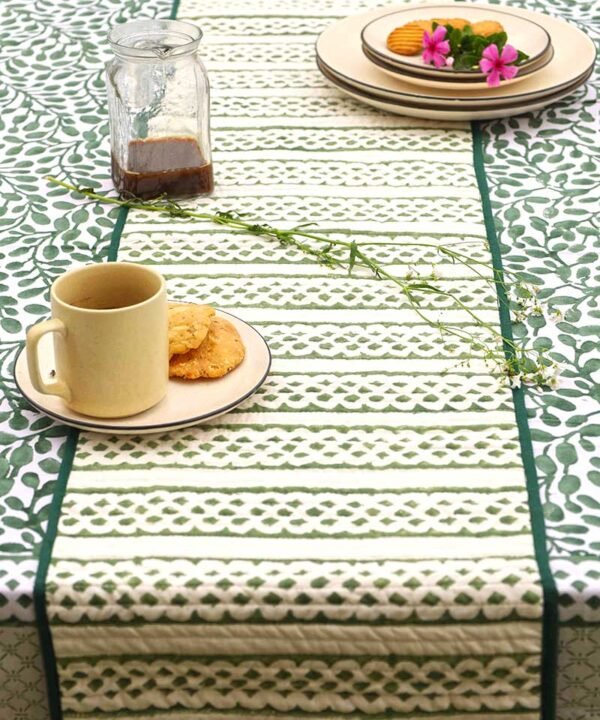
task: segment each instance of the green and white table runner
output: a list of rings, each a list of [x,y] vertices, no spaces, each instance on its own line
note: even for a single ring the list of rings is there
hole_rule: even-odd
[[[541,646],[541,592],[526,510],[526,502],[510,395],[497,394],[484,373],[466,388],[463,371],[440,378],[436,355],[448,354],[436,337],[392,332],[407,316],[393,289],[382,283],[338,279],[282,249],[217,231],[188,237],[189,225],[167,229],[173,239],[160,243],[155,219],[129,216],[118,258],[159,264],[169,276],[173,295],[209,299],[264,328],[277,357],[270,385],[241,411],[215,427],[217,436],[194,430],[153,449],[147,444],[82,439],[65,499],[61,531],[56,547],[100,548],[98,558],[54,556],[49,579],[49,605],[67,712],[86,706],[85,717],[110,717],[109,708],[92,710],[96,701],[138,707],[136,716],[199,717],[281,714],[306,716],[390,711],[400,717],[448,715],[442,697],[462,708],[448,710],[454,717],[538,717]],[[387,118],[339,97],[325,85],[311,63],[313,35],[334,18],[359,8],[339,3],[262,9],[266,17],[246,5],[229,5],[226,19],[220,6],[181,7],[179,17],[195,17],[207,32],[205,52],[213,86],[214,145],[220,192],[215,207],[242,209],[277,224],[316,218],[320,227],[355,232],[358,240],[372,229],[372,206],[381,220],[371,241],[405,237],[418,222],[421,239],[437,236],[431,198],[406,194],[410,186],[444,187],[444,214],[463,201],[467,210],[442,226],[480,241],[472,247],[485,258],[484,230],[472,166],[469,130]],[[482,557],[463,557],[448,540],[468,531],[470,552],[483,545],[468,523],[482,516],[495,522],[475,524],[504,553],[521,543],[523,555],[502,559],[480,548]],[[272,554],[256,564],[256,547],[299,546],[344,548],[345,556],[285,558]],[[495,312],[495,298],[481,286],[439,267],[444,279],[485,312]],[[38,563],[17,561],[12,582],[15,617],[29,617],[27,585]],[[133,542],[146,546],[149,534],[155,547],[166,548],[167,538],[183,536],[173,564],[164,556],[144,561],[145,576],[140,575],[140,555],[132,555]],[[435,452],[468,469],[483,460],[486,497],[469,502],[481,489],[481,472],[449,471],[442,484],[433,485],[443,466]],[[594,667],[593,654],[577,651],[586,630],[582,626],[561,650],[576,668]],[[472,426],[445,424],[484,415],[491,429],[502,431],[474,448]],[[153,653],[152,641],[182,649],[177,633],[189,639],[190,657]],[[36,663],[27,643],[7,644],[0,645],[29,669]],[[256,471],[243,465],[257,447],[267,461],[280,451],[276,464]],[[398,252],[397,265],[431,264],[436,255]],[[112,528],[102,524],[107,508],[93,494],[99,483],[116,512]],[[417,555],[426,534],[450,559]],[[481,638],[494,639],[496,631],[505,641],[486,656],[473,650]],[[465,459],[441,429],[449,428],[478,458]],[[116,545],[131,548],[123,561],[104,557],[120,532]],[[564,617],[593,618],[592,612],[564,602]],[[202,546],[208,536],[212,553],[186,558],[181,549]],[[458,159],[450,174],[441,157],[432,162],[430,150]],[[354,550],[380,544],[385,554],[362,557]],[[261,35],[274,54],[258,58],[256,36]],[[500,705],[493,715],[486,702],[504,703],[507,694],[523,708]],[[514,520],[506,536],[493,536],[508,516]],[[458,511],[459,526],[448,531],[444,518]],[[424,387],[414,375],[415,369],[438,383]],[[40,698],[22,718],[33,719],[42,706]],[[556,576],[576,577],[564,560]],[[574,671],[572,685],[588,683],[585,673]],[[246,37],[237,49],[226,47],[237,33]],[[2,689],[18,687],[18,678],[9,675]],[[570,720],[596,717],[592,713],[563,715]],[[414,471],[424,455],[433,468]],[[10,463],[28,459],[11,448]],[[341,363],[349,368],[339,375],[327,371]],[[153,493],[137,493],[152,477]],[[5,625],[5,637],[26,637]],[[92,634],[75,624],[78,611]],[[75,158],[73,178],[86,172]],[[326,388],[306,381],[327,376]],[[117,677],[109,648],[120,657]],[[438,425],[414,425],[435,415]],[[24,680],[21,686],[31,694],[40,691]],[[136,469],[114,470],[115,463],[131,464]],[[144,466],[149,457],[159,466],[148,472]],[[95,632],[104,646],[85,641]],[[239,520],[242,530],[224,537]],[[403,543],[412,554],[396,556]],[[251,59],[256,72],[243,75]],[[518,224],[512,209],[505,221]],[[396,461],[411,452],[411,463]],[[234,454],[239,467],[226,466]],[[298,323],[299,309],[310,315]],[[409,709],[412,701],[430,706]]]
[[[120,238],[119,259],[152,264],[166,276],[171,297],[212,303],[254,324],[268,339],[274,356],[271,376],[257,394],[235,411],[201,426],[158,436],[119,438],[80,434],[62,507],[46,584],[46,600],[65,718],[88,714],[105,718],[160,712],[161,717],[238,717],[245,712],[293,714],[389,713],[409,719],[421,715],[539,718],[540,702],[543,646],[542,592],[535,558],[526,484],[512,397],[481,361],[460,365],[470,351],[468,342],[442,336],[419,318],[397,288],[360,273],[352,277],[315,266],[300,253],[205,223],[188,223],[131,211]],[[314,69],[312,33],[299,35],[282,2],[281,31],[265,38],[256,31],[264,23],[259,6],[238,26],[207,37],[203,54],[211,70],[214,161],[218,188],[213,197],[196,203],[204,210],[237,210],[281,228],[311,222],[320,232],[368,244],[376,258],[395,264],[397,273],[438,274],[466,306],[500,328],[491,268],[483,279],[473,269],[442,260],[436,249],[444,243],[491,263],[470,127],[385,116],[339,96]],[[423,308],[471,328],[471,316],[444,297],[429,296]],[[201,13],[218,7],[189,1],[181,4],[177,17],[202,21]]]

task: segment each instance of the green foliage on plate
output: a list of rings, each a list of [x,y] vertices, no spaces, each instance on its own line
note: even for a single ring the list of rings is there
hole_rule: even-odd
[[[450,46],[450,56],[454,59],[453,70],[458,71],[479,71],[479,64],[484,50],[490,45],[495,44],[501,53],[508,40],[506,32],[500,32],[485,36],[474,34],[471,26],[467,25],[463,30],[445,24],[447,34],[446,38]],[[519,65],[529,58],[527,54],[518,50],[518,57],[514,64]],[[433,22],[433,30],[440,26],[437,22]]]

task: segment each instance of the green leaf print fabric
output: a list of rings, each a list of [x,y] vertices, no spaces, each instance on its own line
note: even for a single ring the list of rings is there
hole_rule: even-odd
[[[542,392],[527,391],[526,398],[541,495],[544,504],[550,564],[559,590],[560,622],[558,676],[558,717],[568,720],[596,720],[600,719],[600,515],[598,502],[600,482],[600,426],[599,320],[598,301],[600,238],[597,208],[600,202],[600,159],[598,151],[599,77],[597,68],[591,79],[570,97],[537,114],[487,123],[486,130],[486,170],[506,270],[527,273],[540,288],[539,297],[557,312],[556,323],[531,322],[514,330],[533,346],[551,348],[550,355],[563,365],[563,379],[558,390]],[[598,4],[576,0],[522,0],[510,4],[553,14],[579,26],[599,44]]]
[[[5,104],[0,151],[2,163],[2,300],[0,304],[3,398],[0,473],[0,698],[9,719],[46,717],[41,669],[33,626],[32,590],[62,449],[64,430],[37,415],[19,398],[11,379],[11,368],[25,327],[48,313],[47,290],[53,279],[72,263],[104,259],[115,216],[102,207],[84,205],[55,190],[49,192],[40,177],[49,172],[77,179],[93,176],[109,187],[102,63],[106,56],[105,32],[112,23],[139,15],[170,14],[166,2],[80,3],[76,14],[70,3],[54,3],[52,8],[10,0],[2,5],[2,45],[11,59],[0,67]],[[600,696],[597,669],[600,665],[598,547],[597,510],[591,501],[597,492],[595,414],[593,349],[594,303],[590,290],[594,279],[592,253],[597,252],[597,227],[591,209],[597,201],[597,159],[595,143],[597,85],[590,83],[567,100],[536,115],[484,124],[486,168],[505,265],[534,275],[565,318],[553,328],[516,327],[536,342],[552,342],[571,376],[565,389],[545,393],[529,392],[526,398],[546,515],[552,567],[561,594],[558,717],[573,720],[597,718]],[[197,20],[208,35],[313,36],[336,17],[364,8],[366,4],[337,2],[311,7],[265,5],[260,23],[250,7],[230,4],[226,18],[220,7]],[[580,23],[589,33],[594,31],[594,5],[580,2],[526,2],[522,6],[552,12]],[[217,108],[224,106],[217,94],[233,94],[245,79],[219,70],[218,47],[212,65],[208,64]],[[296,87],[324,88],[309,56],[304,75],[285,69],[280,80]],[[278,148],[266,144],[281,138],[246,128],[243,134],[249,150]],[[349,127],[332,149],[342,151],[359,149],[360,136]],[[215,237],[209,260],[214,263],[228,263],[224,238]],[[239,149],[225,129],[213,132],[215,150]],[[396,149],[388,143],[389,128],[371,128],[371,137],[381,149]],[[269,258],[264,249],[246,246],[244,258],[259,265]],[[246,79],[246,87],[265,87],[276,75],[272,69],[270,79],[256,72]],[[301,149],[306,141],[300,129],[285,136],[286,147]],[[236,184],[235,170],[221,162],[223,182]],[[167,249],[175,258],[187,236],[183,231]],[[240,670],[217,666],[218,677],[239,678]],[[256,114],[256,99],[246,97],[239,108]],[[418,397],[416,387],[402,387],[395,397]],[[238,74],[260,59],[242,55]],[[370,114],[353,103],[347,103],[347,115]],[[405,147],[422,151],[424,144],[410,135]],[[148,248],[132,248],[131,259],[145,259]],[[222,302],[231,302],[236,288],[232,280]],[[568,204],[556,202],[563,188],[569,188]],[[215,577],[218,593],[223,591],[228,579]],[[336,397],[347,390],[332,386],[327,393]],[[460,146],[448,130],[442,140]],[[382,184],[374,166],[369,181]],[[442,150],[436,138],[428,136],[432,147]],[[250,182],[250,162],[242,168]],[[295,688],[301,682],[296,675],[289,680]],[[377,393],[365,395],[372,404]],[[176,290],[189,295],[187,286]]]

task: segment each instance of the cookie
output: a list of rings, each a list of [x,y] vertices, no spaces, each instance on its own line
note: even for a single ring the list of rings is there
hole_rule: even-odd
[[[191,380],[201,378],[220,378],[238,366],[245,357],[245,349],[239,334],[234,326],[228,321],[220,317],[215,317],[211,323],[206,337],[200,346],[185,353],[173,356],[170,361],[169,368],[170,377],[177,377]]]
[[[472,25],[472,30],[474,34],[482,36],[487,37],[493,34],[498,33],[504,32],[504,28],[499,22],[493,21],[480,21]]]
[[[417,22],[412,22],[394,29],[389,35],[387,39],[387,45],[388,49],[397,54],[408,56],[417,54],[421,52],[423,48],[423,42],[424,28],[420,26]]]
[[[418,26],[424,30],[430,33],[432,32],[433,27],[432,23],[434,22],[431,20],[415,20],[417,21],[412,21],[412,24],[414,24]]]
[[[205,339],[215,312],[213,308],[207,305],[182,304],[170,303],[168,309],[169,328],[168,332],[169,338],[169,357],[178,354],[185,353],[198,347]]]
[[[432,22],[436,22],[439,25],[449,25],[453,28],[463,30],[466,26],[470,24],[466,19],[460,18],[434,18]]]

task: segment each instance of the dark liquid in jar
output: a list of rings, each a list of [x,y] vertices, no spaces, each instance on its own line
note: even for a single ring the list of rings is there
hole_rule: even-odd
[[[205,162],[198,144],[195,138],[165,137],[152,139],[130,141],[128,148],[127,167],[123,169],[112,155],[112,178],[118,192],[123,195],[149,199],[164,195],[171,197],[187,197],[212,193],[214,184],[212,164]]]

